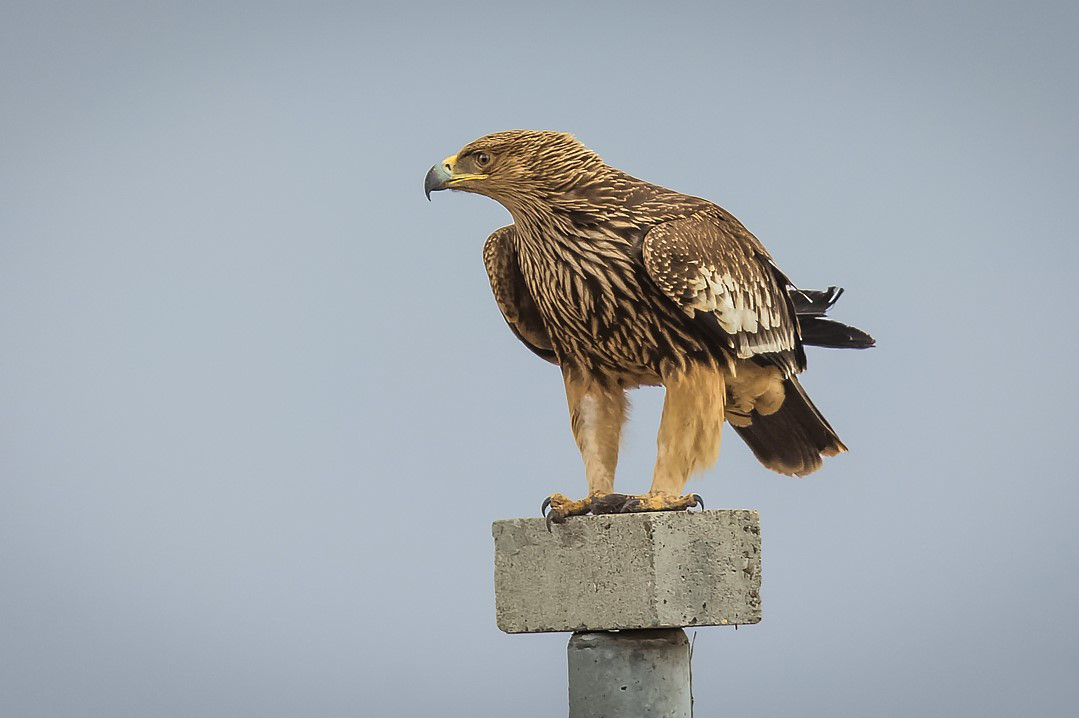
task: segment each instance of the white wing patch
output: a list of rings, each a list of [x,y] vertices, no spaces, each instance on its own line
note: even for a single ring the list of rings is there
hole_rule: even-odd
[[[721,215],[702,213],[656,226],[648,231],[642,246],[642,253],[647,272],[664,293],[692,319],[700,312],[711,315],[719,329],[730,336],[732,349],[736,357],[743,359],[762,354],[786,355],[797,349],[796,322],[787,305],[786,288],[778,280],[770,259],[760,243],[733,219]],[[796,371],[795,361],[791,358],[789,372]]]
[[[754,335],[763,330],[767,333],[771,328],[780,326],[781,317],[772,305],[771,296],[761,292],[759,287],[740,287],[729,272],[720,272],[713,264],[699,268],[697,275],[690,280],[687,289],[691,292],[692,300],[683,308],[691,318],[697,311],[713,313],[724,331],[732,335],[747,334]],[[776,341],[777,337],[761,336],[757,337],[745,337],[746,341],[739,348],[738,354],[740,358],[747,358],[759,353],[782,351],[789,348],[786,342]]]

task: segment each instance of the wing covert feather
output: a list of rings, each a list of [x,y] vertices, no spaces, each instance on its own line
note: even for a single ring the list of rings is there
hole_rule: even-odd
[[[659,224],[649,230],[643,241],[643,258],[647,272],[658,287],[690,317],[705,320],[729,336],[736,356],[743,359],[765,354],[791,374],[804,369],[804,354],[798,334],[797,321],[787,292],[789,284],[758,240],[736,221],[717,210]]]

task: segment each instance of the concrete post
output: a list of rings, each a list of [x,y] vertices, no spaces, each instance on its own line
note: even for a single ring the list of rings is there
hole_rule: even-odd
[[[753,510],[723,510],[719,511],[647,513],[572,517],[549,533],[542,518],[499,521],[494,523],[496,618],[499,628],[508,633],[573,631],[568,647],[570,718],[686,717],[691,716],[689,645],[682,627],[692,626],[753,624],[761,619],[761,567],[759,515]]]
[[[568,647],[569,681],[569,718],[690,718],[692,712],[690,682],[690,644],[682,629],[656,629],[615,632],[589,632],[572,634]]]

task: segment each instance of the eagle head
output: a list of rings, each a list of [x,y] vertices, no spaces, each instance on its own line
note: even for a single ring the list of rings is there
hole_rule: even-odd
[[[565,192],[599,171],[605,166],[600,158],[569,134],[549,131],[513,130],[486,135],[468,144],[458,152],[432,167],[426,175],[423,189],[430,200],[430,192],[451,189],[481,194],[496,200],[512,211],[517,206],[537,199],[542,200]]]

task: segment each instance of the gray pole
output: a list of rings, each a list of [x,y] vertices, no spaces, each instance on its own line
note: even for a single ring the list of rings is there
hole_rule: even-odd
[[[635,630],[616,632],[575,632],[568,644],[569,686],[569,718],[690,718],[692,711],[690,685],[690,644],[683,630],[677,629]]]

